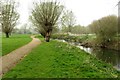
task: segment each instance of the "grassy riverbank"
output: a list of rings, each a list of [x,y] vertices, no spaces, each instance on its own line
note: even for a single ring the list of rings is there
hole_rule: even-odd
[[[30,35],[25,34],[27,35],[23,34],[25,35],[19,34],[14,34],[9,38],[4,37],[4,36],[3,34],[2,41],[2,56],[7,54],[16,49],[28,43],[32,40],[30,37]]]
[[[114,69],[113,70],[112,65],[107,64],[99,60],[85,52],[74,46],[72,46],[66,43],[56,41],[52,41],[48,43],[46,42],[42,42],[42,44],[35,49],[19,63],[18,63],[16,67],[15,67],[10,71],[6,74],[5,73],[4,78],[115,78],[118,76],[118,72]]]

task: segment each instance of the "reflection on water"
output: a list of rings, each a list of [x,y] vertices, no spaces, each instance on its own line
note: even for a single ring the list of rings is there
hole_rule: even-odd
[[[96,49],[92,49],[92,54],[96,56],[98,58],[108,63],[110,63],[116,68],[120,70],[120,56],[119,52],[115,50],[105,49],[98,48]]]
[[[71,43],[69,44],[74,44],[75,45],[79,48],[83,50],[88,53],[89,53],[94,56],[95,56],[99,59],[108,63],[112,64],[114,67],[115,68],[118,70],[120,70],[120,55],[119,51],[107,49],[99,48],[92,48],[86,47],[88,48],[81,46],[80,47],[80,43],[76,44],[77,43]]]
[[[118,70],[120,70],[120,51],[113,50],[100,48],[91,48],[87,47],[87,48],[80,45],[82,44],[74,42],[66,42],[68,43],[72,45],[74,45],[79,48],[92,55],[97,57],[99,59],[108,63],[112,64],[114,67],[115,68]],[[63,40],[58,40],[60,41],[65,42],[67,41]]]

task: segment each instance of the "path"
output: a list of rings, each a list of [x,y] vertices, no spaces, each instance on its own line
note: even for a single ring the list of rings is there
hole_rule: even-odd
[[[29,53],[31,52],[31,50],[40,44],[40,40],[36,38],[33,37],[35,36],[31,36],[31,37],[33,40],[29,43],[26,45],[15,50],[4,56],[0,57],[0,76],[1,76],[5,73],[9,71],[11,69],[23,58]]]

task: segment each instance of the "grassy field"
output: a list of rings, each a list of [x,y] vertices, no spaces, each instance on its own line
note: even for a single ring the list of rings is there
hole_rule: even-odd
[[[2,56],[7,54],[12,51],[28,43],[32,40],[30,37],[30,35],[14,34],[9,38],[5,38],[5,37],[3,34],[2,41]]]
[[[75,47],[65,43],[54,41],[52,41],[48,43],[46,42],[42,42],[42,44],[35,49],[19,63],[18,63],[16,67],[15,67],[10,71],[3,76],[3,78],[113,78],[118,76],[118,72],[114,69],[113,70],[112,65],[107,64],[97,59],[81,50]]]

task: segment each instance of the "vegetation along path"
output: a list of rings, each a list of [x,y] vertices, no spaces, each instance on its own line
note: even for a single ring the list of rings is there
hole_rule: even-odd
[[[6,55],[2,57],[0,57],[0,61],[1,61],[3,62],[0,62],[0,65],[1,65],[3,66],[0,66],[0,68],[1,69],[3,70],[0,70],[0,75],[2,76],[2,75],[8,71],[14,66],[23,58],[34,48],[40,44],[40,40],[36,38],[33,37],[35,36],[31,36],[31,37],[33,40],[31,42],[24,46],[17,49]]]
[[[112,65],[106,63],[101,61],[87,53],[74,46],[72,46],[66,43],[60,42],[53,40],[52,39],[49,43],[47,42],[43,42],[38,46],[35,48],[23,59],[12,69],[5,74],[3,75],[3,79],[6,78],[114,78],[119,77],[119,73],[112,67]],[[43,40],[42,38],[41,41]]]

